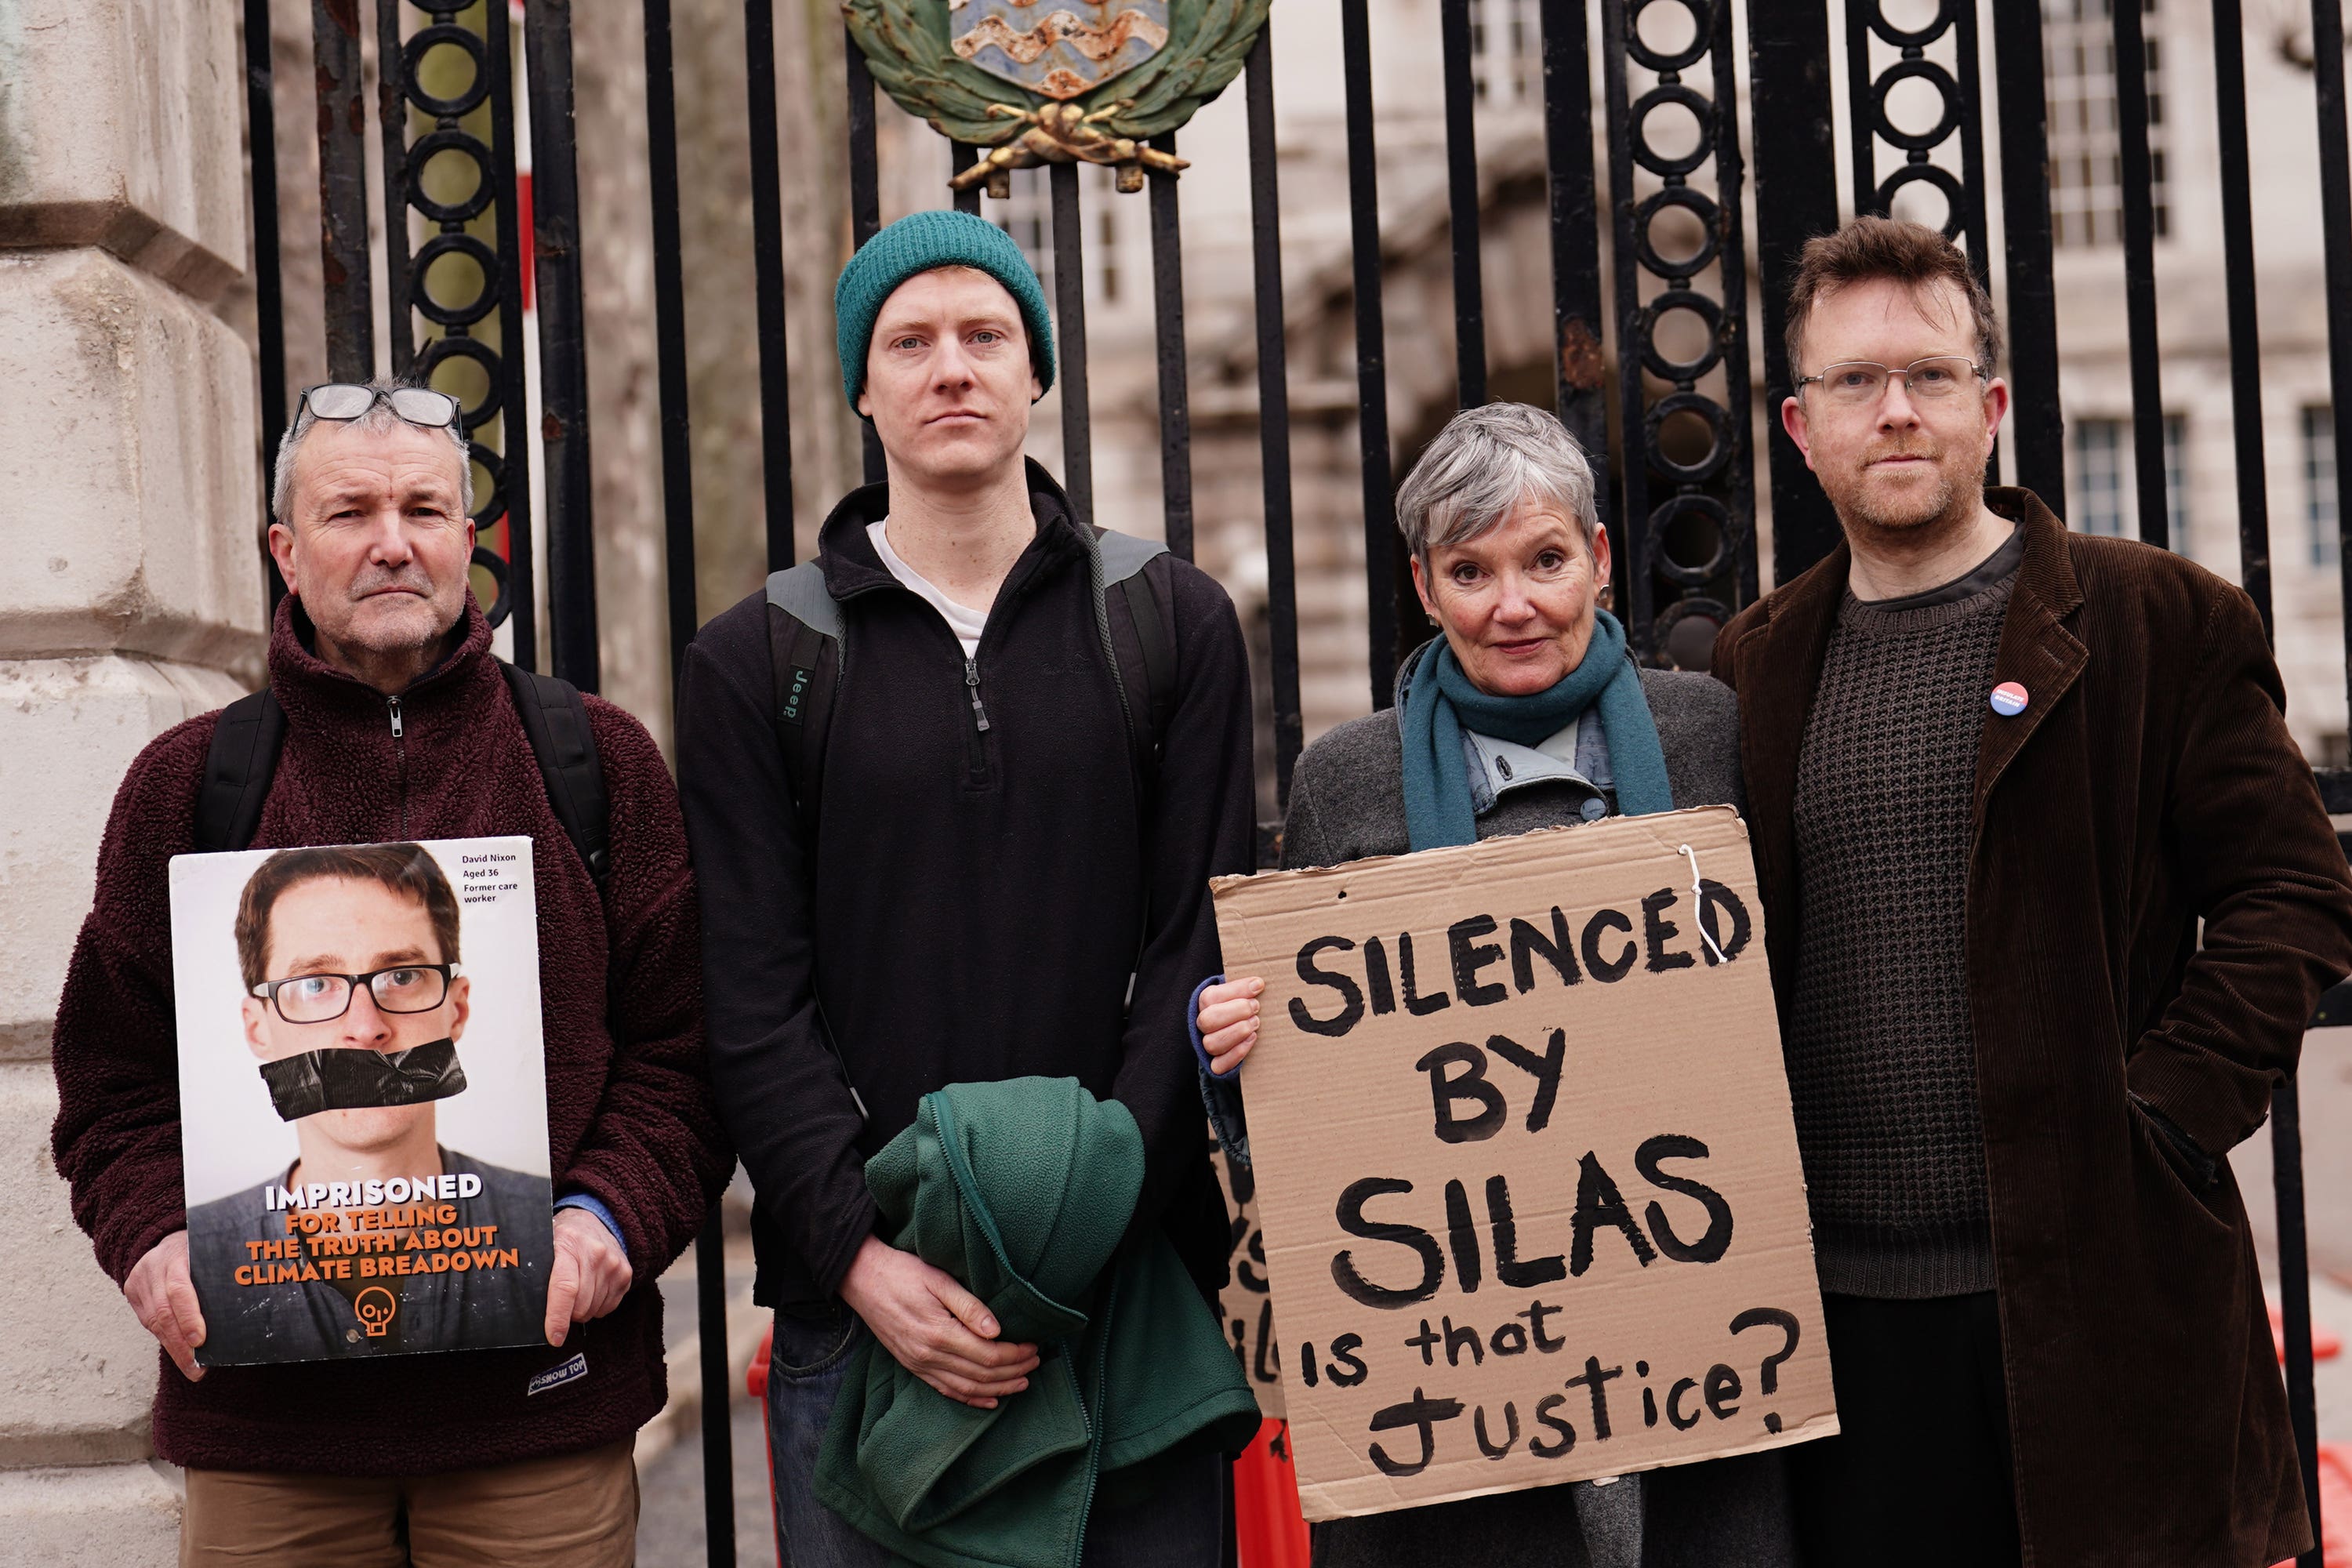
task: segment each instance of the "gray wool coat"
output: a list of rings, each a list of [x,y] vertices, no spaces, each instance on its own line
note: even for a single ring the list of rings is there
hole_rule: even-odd
[[[1585,1483],[1493,1496],[1318,1525],[1313,1530],[1315,1568],[1412,1568],[1452,1563],[1506,1568],[1793,1568],[1798,1562],[1782,1455],[1773,1452],[1647,1472],[1604,1485]],[[1305,751],[1297,763],[1284,828],[1280,864],[1289,869],[1409,852],[1397,709],[1337,725]],[[1643,668],[1639,675],[1662,744],[1675,808],[1727,803],[1746,811],[1740,771],[1737,700],[1729,689],[1705,674]],[[1604,749],[1596,759],[1588,735],[1580,739],[1578,768],[1598,789],[1568,780],[1548,780],[1508,790],[1475,820],[1480,839],[1578,823],[1616,812]],[[1606,812],[1588,805],[1598,795]]]

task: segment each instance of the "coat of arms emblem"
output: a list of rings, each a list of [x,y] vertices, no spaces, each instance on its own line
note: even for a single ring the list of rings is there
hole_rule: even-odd
[[[1008,170],[1043,163],[1089,162],[1115,168],[1120,190],[1139,190],[1147,171],[1171,176],[1187,165],[1172,153],[1146,145],[1149,139],[1181,127],[1239,72],[1265,22],[1270,0],[842,0],[846,23],[875,79],[900,106],[948,137],[985,149],[980,160],[952,181],[958,190],[986,183],[998,195]]]
[[[984,71],[1059,102],[1076,98],[1143,63],[1169,42],[1167,0],[950,0],[953,52]]]

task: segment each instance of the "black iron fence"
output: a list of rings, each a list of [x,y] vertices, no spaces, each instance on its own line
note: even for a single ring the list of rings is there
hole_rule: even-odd
[[[2016,400],[2007,442],[2013,478],[2064,508],[2042,0],[1937,0],[1891,19],[1885,0],[1844,0],[1843,67],[1850,158],[1840,174],[1829,8],[1745,0],[1745,85],[1730,0],[1599,0],[1598,103],[1586,0],[1532,0],[1539,33],[1557,410],[1607,474],[1604,506],[1630,636],[1644,658],[1703,666],[1715,627],[1759,592],[1752,397],[1774,409],[1790,380],[1777,326],[1801,243],[1854,212],[1926,200],[2005,300]],[[329,374],[363,379],[380,361],[461,393],[480,468],[481,580],[526,667],[538,656],[527,392],[536,390],[544,502],[547,641],[555,672],[591,690],[599,684],[582,258],[568,0],[525,0],[520,76],[511,58],[507,0],[374,0],[383,252],[367,238],[361,0],[313,0]],[[1394,531],[1370,0],[1340,0],[1370,699],[1383,706],[1414,613]],[[1259,35],[1244,71],[1276,796],[1283,799],[1303,740],[1272,31]],[[2170,544],[2158,339],[2155,183],[2142,0],[2064,0],[2110,25],[2139,531]],[[2210,0],[2242,583],[2270,625],[2271,584],[2241,0]],[[674,658],[697,626],[670,0],[643,0],[670,644]],[[784,293],[833,281],[784,276],[773,0],[744,0],[767,560],[781,568],[794,553]],[[1440,0],[1458,402],[1487,397],[1473,48],[1478,0]],[[2352,452],[2352,191],[2340,0],[2311,0],[2335,451]],[[1194,534],[1178,181],[1150,179],[1164,530],[1171,550],[1190,558]],[[2298,1104],[2292,1080],[2277,1092],[2271,1119],[2290,1404],[2315,1518],[2318,1494]],[[1079,178],[1066,163],[1050,169],[1065,481],[1081,514],[1094,509]],[[286,418],[267,0],[246,0],[265,425]],[[715,1215],[698,1248],[709,1562],[734,1562],[722,1263]],[[1765,418],[1775,579],[1793,576],[1836,543],[1837,521],[1774,418]],[[860,243],[879,227],[876,84],[854,42],[846,47],[847,237]],[[1990,251],[1980,27],[1990,21],[2003,253]],[[2352,463],[2336,465],[2344,599],[2352,604]],[[1890,95],[1920,82],[1942,106],[1924,128],[1889,112]],[[517,165],[517,80],[530,101],[529,251]],[[371,330],[371,268],[382,266],[391,307],[382,355]],[[2328,809],[2352,813],[2352,769],[2321,771]],[[524,382],[524,289],[535,289],[537,381]],[[1764,325],[1760,381],[1750,374],[1750,262]],[[2317,1022],[2352,1022],[2352,987],[2326,1000]],[[1652,127],[1679,113],[1697,132],[1676,146]],[[865,468],[882,477],[870,432]],[[1753,253],[1741,212],[1754,199]]]

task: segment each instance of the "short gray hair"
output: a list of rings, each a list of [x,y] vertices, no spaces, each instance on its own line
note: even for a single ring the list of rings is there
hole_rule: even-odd
[[[271,515],[278,523],[291,527],[290,510],[295,456],[300,445],[319,421],[304,400],[293,422],[281,436],[274,464],[272,479]],[[444,427],[444,433],[452,440],[459,456],[461,504],[467,517],[473,516],[476,500],[468,440],[455,428]],[[359,419],[339,422],[381,432],[406,424],[381,396]],[[380,394],[413,384],[390,378],[380,378],[365,383],[371,391]]]
[[[1575,438],[1551,413],[1525,404],[1496,402],[1457,413],[1425,449],[1399,490],[1396,502],[1397,525],[1414,558],[1427,563],[1431,549],[1465,544],[1499,526],[1523,500],[1534,498],[1557,505],[1579,524],[1589,552],[1594,550],[1600,527],[1592,468]]]

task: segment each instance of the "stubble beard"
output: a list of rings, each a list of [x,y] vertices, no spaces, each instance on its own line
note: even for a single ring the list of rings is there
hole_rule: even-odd
[[[1848,531],[1905,548],[1924,547],[1968,526],[1983,505],[1981,479],[1974,483],[1962,483],[1939,466],[1937,484],[1928,497],[1896,510],[1874,506],[1866,497],[1867,482],[1857,482],[1846,497],[1832,497],[1833,506]]]

